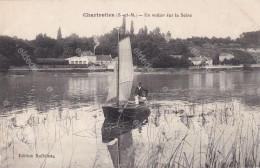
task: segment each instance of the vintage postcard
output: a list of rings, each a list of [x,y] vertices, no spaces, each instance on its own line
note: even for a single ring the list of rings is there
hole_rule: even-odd
[[[149,0],[145,1],[129,0],[0,0],[0,168],[176,168],[255,168],[260,167],[260,21],[260,0]]]

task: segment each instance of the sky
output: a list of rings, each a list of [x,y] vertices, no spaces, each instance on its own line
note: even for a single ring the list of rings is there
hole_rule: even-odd
[[[58,28],[61,27],[63,38],[74,33],[78,34],[81,38],[83,36],[90,37],[94,35],[101,35],[108,32],[122,24],[122,17],[83,17],[84,12],[92,14],[99,13],[123,14],[128,13],[134,13],[140,15],[144,15],[144,13],[153,14],[182,14],[191,14],[193,17],[146,17],[142,16],[136,17],[126,17],[127,29],[129,29],[131,20],[133,20],[136,34],[141,27],[147,26],[149,31],[153,30],[157,26],[161,28],[161,33],[171,32],[173,38],[188,38],[193,36],[206,37],[226,37],[237,38],[242,32],[255,31],[260,30],[260,1],[258,0],[160,0],[144,0],[142,1],[132,0],[45,0],[0,0],[0,35],[17,36],[17,37],[30,40],[35,38],[38,33],[45,33],[51,37],[56,38]]]

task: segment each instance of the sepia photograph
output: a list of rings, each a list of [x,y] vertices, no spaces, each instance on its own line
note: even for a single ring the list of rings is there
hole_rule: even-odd
[[[145,1],[133,0],[0,0],[0,168],[260,168],[260,19],[260,0],[149,0]]]

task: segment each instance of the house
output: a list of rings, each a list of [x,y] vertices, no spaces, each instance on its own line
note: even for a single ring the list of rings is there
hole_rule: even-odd
[[[219,61],[222,62],[226,59],[226,60],[230,60],[235,57],[233,56],[235,55],[233,55],[229,53],[221,53],[219,57]]]
[[[112,59],[111,63],[107,64],[107,69],[114,69],[118,60],[118,57],[115,57],[117,58]]]
[[[89,64],[90,62],[94,63],[96,58],[94,57],[82,56],[84,57],[75,56],[65,59],[69,61],[69,64]]]
[[[182,56],[183,55],[170,55],[170,57],[175,58],[176,60],[176,58],[180,59]]]
[[[80,56],[75,56],[65,59],[69,61],[69,64],[83,64],[96,63],[96,58],[95,54],[90,51],[84,51],[80,53]]]
[[[193,64],[193,65],[197,66],[201,64],[202,63],[204,59],[201,57],[189,57],[189,59]]]
[[[196,66],[201,65],[204,63],[205,65],[209,65],[209,66],[213,65],[213,59],[211,57],[201,56],[199,57],[189,57],[189,59],[193,64],[194,65]]]
[[[80,56],[75,56],[65,59],[69,61],[69,64],[87,64],[92,63],[100,65],[104,65],[107,66],[107,65],[112,63],[113,61],[112,56],[111,58],[111,54],[109,55],[96,55],[90,51],[83,51],[85,52],[81,52]]]
[[[109,64],[113,61],[112,60],[111,54],[109,55],[96,55],[96,64],[103,65],[101,64],[105,65]]]
[[[251,53],[260,53],[260,48],[247,48],[246,50]]]

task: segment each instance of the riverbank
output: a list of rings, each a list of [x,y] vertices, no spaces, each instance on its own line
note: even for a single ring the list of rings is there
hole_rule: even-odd
[[[200,67],[194,66],[190,66],[189,69],[242,69],[246,67],[244,66],[247,66],[251,68],[260,68],[260,64],[252,64],[244,65],[243,64],[235,66],[231,65],[218,65],[206,66]]]
[[[114,71],[112,69],[98,68],[38,68],[33,70],[36,72],[69,72],[73,73],[80,72],[88,72],[86,73],[95,72],[110,72]],[[27,67],[11,67],[9,70],[9,72],[22,72],[33,71]]]
[[[134,70],[135,72],[148,73],[170,73],[184,71],[220,71],[239,70],[251,70],[260,69],[260,64],[251,64],[253,65],[249,66],[249,69],[244,69],[246,68],[242,65],[235,66],[229,65],[223,65],[203,66],[202,67],[196,66],[191,66],[188,68],[152,68],[152,71],[148,71],[148,69],[144,68],[135,68]],[[108,69],[99,67],[97,68],[39,68],[35,69],[35,71],[40,72],[65,72],[78,73],[83,72],[81,73],[101,72],[111,72],[114,70],[110,69]],[[9,70],[9,72],[24,72],[31,71],[31,69],[29,69],[29,67],[24,66],[26,67],[11,67]]]

